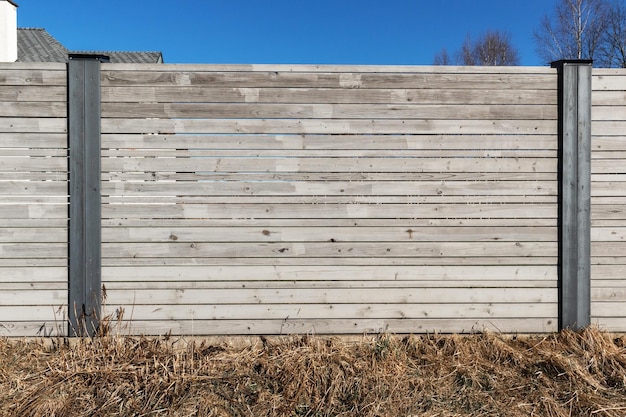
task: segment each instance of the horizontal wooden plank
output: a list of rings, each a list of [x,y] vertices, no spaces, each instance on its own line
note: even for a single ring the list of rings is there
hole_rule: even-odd
[[[21,243],[36,242],[40,243],[49,242],[53,242],[58,243],[67,242],[68,236],[68,231],[67,227],[51,228],[17,228],[5,227],[0,232],[0,242],[7,243]]]
[[[595,136],[623,136],[623,134],[626,129],[626,121],[623,117],[619,120],[605,121],[596,121],[591,125],[592,135]]]
[[[116,258],[161,257],[231,257],[235,258],[276,257],[328,257],[333,258],[356,257],[443,257],[502,256],[506,257],[557,256],[557,242],[377,242],[319,242],[243,243],[239,242],[233,243],[225,242],[218,244],[191,242],[147,243],[139,242],[135,243],[105,242],[102,246],[102,256]],[[40,257],[62,257],[66,252],[52,243],[46,245],[42,244],[0,245],[0,257],[12,256],[23,257],[35,256]],[[592,253],[601,257],[608,249],[595,249],[592,244]],[[41,251],[36,254],[29,252],[34,248]],[[622,252],[626,253],[626,243]]]
[[[404,120],[382,119],[262,119],[138,119],[109,118],[101,121],[102,133],[152,133],[159,134],[184,133],[205,134],[218,133],[223,134],[258,133],[279,134],[412,134],[418,133],[431,134],[492,134],[547,135],[556,134],[557,124],[555,120]],[[11,119],[15,121],[7,131],[63,132],[66,126],[55,122],[61,119]],[[597,122],[595,134],[604,135],[618,135],[619,129],[623,132],[624,128],[620,122],[606,122],[600,127]]]
[[[591,289],[591,298],[594,303],[600,302],[613,303],[613,304],[624,303],[626,300],[626,288],[621,287],[607,288],[599,288],[595,287]]]
[[[600,226],[601,224],[597,223],[597,221],[608,220],[626,220],[626,205],[615,204],[613,205],[605,205],[591,204],[591,214],[592,226]],[[613,223],[610,225],[620,225],[617,223]]]
[[[366,289],[379,288],[388,288],[416,290],[422,288],[466,288],[470,289],[491,288],[557,288],[557,280],[535,280],[531,281],[509,280],[485,280],[471,281],[467,280],[459,281],[437,280],[401,281],[393,280],[381,281],[335,280],[325,279],[313,281],[187,281],[107,281],[103,284],[105,291],[113,290],[118,291],[136,290],[171,289],[181,290],[212,289],[309,289],[313,288],[331,290],[343,288],[344,289],[362,288]],[[29,283],[6,283],[5,287],[11,289],[28,289]],[[606,285],[604,287],[614,287]],[[46,284],[37,284],[41,286]]]
[[[626,256],[626,241],[591,241],[591,257],[617,256]]]
[[[356,242],[375,241],[379,242],[436,241],[557,241],[557,231],[555,227],[512,227],[429,227],[425,228],[383,227],[272,227],[265,228],[251,227],[184,227],[104,228],[102,232],[102,242],[287,242]],[[596,228],[592,233],[593,240],[626,240],[626,228],[619,229],[611,228]],[[15,241],[15,239],[27,239],[46,232],[41,229],[8,229],[0,236],[0,240]],[[63,229],[59,229],[58,236],[63,237]]]
[[[366,258],[348,257],[341,258],[333,257],[322,257],[304,258],[300,257],[242,258],[222,257],[208,258],[192,257],[194,258],[172,257],[150,258],[102,258],[102,265],[106,267],[172,266],[196,266],[200,265],[225,266],[243,265],[266,266],[334,266],[338,265],[347,266],[452,266],[456,265],[479,266],[556,266],[558,261],[557,256],[539,256],[527,257],[505,256],[475,256],[465,257],[461,256],[445,257],[440,256],[420,257],[366,257]],[[592,258],[592,263],[599,264],[623,264],[623,258]],[[25,260],[19,260],[21,265],[28,262],[33,263],[38,262],[43,265],[43,261]],[[16,259],[11,259],[11,265],[16,263]],[[0,265],[7,260],[0,259]],[[46,262],[52,263],[54,259]]]
[[[166,321],[191,320],[267,320],[344,319],[404,319],[435,318],[444,319],[477,318],[483,319],[494,318],[535,318],[556,317],[558,308],[557,303],[515,304],[515,309],[509,304],[500,303],[480,304],[438,304],[404,304],[400,305],[384,304],[336,304],[272,305],[155,305],[151,306],[135,305],[120,305],[112,304],[104,310],[104,314],[116,317],[121,307],[124,312],[123,317],[133,320],[162,320]],[[25,317],[50,317],[50,313],[44,314],[38,310],[29,313]],[[15,320],[15,313],[7,315],[6,320]],[[111,300],[115,304],[113,290],[111,291]]]
[[[618,188],[624,186],[624,184],[618,184],[626,182],[626,174],[593,174],[591,177],[592,186],[596,186],[597,187],[602,185],[599,183],[608,182],[614,182]]]
[[[417,218],[326,218],[322,219],[308,218],[287,219],[283,218],[229,218],[215,219],[193,218],[188,219],[174,218],[147,219],[133,218],[103,218],[102,223],[103,227],[259,227],[264,229],[270,227],[403,227],[407,229],[411,228],[456,226],[471,227],[556,227],[557,223],[556,218],[517,218],[512,222],[510,218],[476,218],[468,219],[415,217]],[[17,227],[37,227],[43,224],[38,219],[31,220],[15,220]],[[67,223],[60,220],[49,220],[50,224],[44,223],[43,227],[57,227],[62,227]],[[600,227],[607,226],[600,223]],[[5,221],[4,225],[10,223]],[[1,217],[0,224],[3,224]]]
[[[619,271],[622,271],[619,277],[616,277],[608,279],[597,279],[592,276],[591,287],[594,288],[621,288],[626,287],[626,281],[623,280],[623,265],[602,265],[602,267],[615,269]]]
[[[67,214],[66,214],[65,218],[50,218],[46,217],[36,218],[4,218],[0,217],[0,227],[3,228],[21,227],[26,228],[46,228],[50,227],[55,228],[63,228],[68,226]],[[16,206],[23,210],[23,206],[18,205]],[[67,213],[67,209],[64,212]]]
[[[14,156],[0,156],[0,171],[19,172],[46,172],[50,171],[67,172],[67,157],[41,157],[33,158],[25,156],[24,157]]]
[[[592,136],[592,158],[600,151],[605,151],[609,152],[614,150],[617,151],[622,151],[626,150],[626,138],[621,137],[607,136],[609,137],[601,136]]]
[[[215,204],[157,205],[147,204],[106,204],[102,206],[102,218],[171,219],[205,219],[266,218],[348,218],[352,219],[367,218],[401,218],[405,219],[418,218],[454,218],[461,219],[484,218],[547,218],[554,219],[558,216],[556,204],[434,204],[426,205],[386,204],[367,205],[363,204],[310,204],[306,205],[290,204],[253,204],[234,206],[227,204]],[[3,207],[0,205],[0,218],[3,218]],[[604,213],[595,210],[595,217]],[[513,220],[509,225],[516,225]]]
[[[117,183],[172,182],[177,182],[181,184],[185,182],[216,182],[221,181],[252,182],[257,183],[261,181],[266,182],[295,181],[301,183],[310,181],[333,182],[339,181],[348,182],[384,181],[388,183],[398,181],[420,182],[425,181],[438,181],[442,184],[456,181],[473,182],[496,181],[500,182],[513,181],[555,181],[556,173],[528,172],[511,173],[501,172],[482,173],[478,172],[417,172],[405,173],[373,172],[321,172],[304,174],[291,172],[237,172],[219,173],[202,171],[192,172],[170,172],[164,171],[128,172],[113,171],[101,173],[104,187],[125,187],[121,184],[107,184],[108,182]],[[0,172],[0,179],[12,180],[17,178],[17,174],[6,173]],[[35,180],[40,177],[35,173],[24,173]],[[51,174],[51,179],[59,177],[59,173]]]
[[[0,171],[0,182],[11,181],[46,181],[65,182],[67,185],[68,173],[66,172],[26,172],[28,173],[20,172],[6,172]]]
[[[0,291],[0,305],[5,306],[59,306],[67,303],[67,290],[7,290],[5,291]]]
[[[30,284],[60,282],[67,282],[68,276],[68,270],[67,266],[52,267],[40,266],[34,267],[0,267],[0,283],[26,283]]]
[[[505,66],[501,67],[481,66],[450,66],[376,65],[291,64],[152,64],[117,63],[102,63],[102,72],[113,71],[144,71],[177,72],[282,72],[322,72],[331,73],[335,72],[362,73],[401,73],[474,74],[509,74],[513,75],[524,74],[539,74],[556,76],[556,70],[546,66]],[[611,70],[605,69],[594,69],[594,74],[600,75],[606,74]],[[7,64],[9,69],[18,64]]]
[[[404,319],[304,320],[250,320],[200,321],[196,320],[160,321],[134,321],[122,323],[119,332],[125,334],[162,335],[166,334],[183,335],[234,335],[297,334],[376,334],[387,332],[398,334],[431,333],[467,333],[481,331],[488,331],[502,333],[552,333],[557,331],[557,318],[492,319]]]
[[[42,267],[67,267],[68,263],[68,259],[66,257],[60,258],[19,258],[11,257],[9,258],[0,258],[0,268],[22,268],[26,267],[28,268],[33,267],[37,268]]]
[[[469,204],[514,203],[537,204],[557,204],[557,195],[488,195],[478,196],[432,195],[404,196],[400,195],[386,196],[379,196],[375,195],[369,196],[324,196],[318,195],[310,196],[199,196],[153,196],[147,193],[143,195],[128,196],[121,194],[102,197],[103,204],[142,204],[146,203],[155,204],[228,204],[232,205],[251,204]],[[607,199],[606,204],[614,204],[616,197],[596,197],[596,203],[603,204],[597,200]],[[18,203],[29,197],[14,197]],[[44,197],[38,197],[36,201],[43,201]],[[53,197],[48,197],[51,203],[60,201],[52,201]],[[498,193],[497,188],[492,194]],[[176,194],[176,191],[172,191],[172,195]],[[626,202],[625,196],[622,201]]]
[[[622,160],[626,159],[626,151],[620,151],[616,150],[608,151],[604,150],[606,151],[596,151],[592,152],[592,159],[594,164],[596,160],[609,159],[622,159]]]
[[[593,68],[592,75],[593,76],[622,76],[626,75],[623,68]]]
[[[375,150],[337,150],[333,149],[319,150],[266,150],[250,149],[224,150],[202,149],[180,149],[108,149],[102,151],[102,157],[107,158],[218,158],[248,157],[261,158],[291,158],[295,157],[304,158],[396,158],[516,158],[557,158],[556,152],[551,150],[420,150],[379,149]],[[17,156],[22,155],[30,150],[5,150]],[[622,158],[611,153],[604,153],[604,159],[611,159]],[[41,156],[36,154],[45,152],[47,150],[36,150],[30,156]],[[57,156],[63,156],[63,150],[59,150]]]
[[[596,220],[592,221],[592,227],[626,227],[626,219],[622,220],[616,219],[618,220]]]
[[[23,148],[12,148],[0,147],[0,156],[8,156],[31,157],[67,157],[67,149],[55,149]]]
[[[139,183],[135,182],[106,182],[102,184],[102,194],[106,196],[150,196],[150,198],[157,196],[169,197],[174,196],[208,196],[212,198],[219,196],[286,196],[290,197],[303,196],[317,196],[321,197],[336,196],[398,196],[405,197],[407,201],[416,196],[503,196],[508,195],[531,196],[556,196],[557,190],[556,181],[442,181],[351,181],[295,181],[291,182],[277,181],[230,181],[212,181],[207,180],[200,182],[176,182],[160,181]],[[38,184],[29,181],[28,183],[16,183],[14,188],[27,193]],[[50,186],[48,192],[57,191],[56,187]],[[62,182],[56,186],[63,186]]]
[[[593,197],[593,204],[600,205],[614,205],[618,204],[625,205],[626,203],[626,195],[621,195],[619,196]]]
[[[103,171],[174,171],[193,172],[197,171],[208,172],[374,172],[524,172],[543,172],[556,173],[558,161],[554,158],[443,158],[340,158],[294,158],[278,157],[256,158],[252,157],[212,158],[163,158],[106,158],[101,161]],[[6,170],[30,169],[30,165],[26,165],[27,161],[16,161]],[[62,161],[60,157],[58,161],[50,161],[51,171]],[[595,167],[597,173],[601,167]],[[0,158],[1,162],[7,158]],[[620,168],[623,172],[626,168]]]
[[[52,196],[22,195],[12,195],[10,196],[1,196],[2,203],[7,204],[43,204],[47,205],[52,204],[66,204],[68,199],[67,195],[56,196]]]
[[[592,77],[592,92],[601,91],[626,91],[626,74],[622,73],[618,74],[603,74],[595,72]]]
[[[622,281],[626,284],[626,280],[623,280],[623,277],[626,276],[626,260],[620,265],[605,265],[591,264],[591,281],[594,286],[596,282],[602,280],[618,280]]]
[[[0,337],[63,337],[67,335],[67,326],[64,322],[45,321],[41,321],[0,321]]]
[[[619,332],[621,333],[626,332],[626,323],[623,317],[619,317],[615,318],[611,317],[592,317],[591,320],[592,324],[598,327],[600,330],[608,332]]]
[[[160,283],[174,287],[179,282],[184,282],[188,285],[206,286],[212,283],[219,286],[234,285],[242,286],[241,281],[247,281],[250,287],[250,281],[261,282],[266,281],[282,285],[286,282],[300,283],[313,286],[323,283],[339,286],[341,282],[357,283],[363,286],[406,285],[401,283],[408,281],[425,281],[418,284],[424,286],[447,286],[446,281],[458,286],[475,285],[459,283],[475,283],[483,286],[504,285],[507,281],[512,286],[518,285],[523,286],[523,282],[543,282],[555,285],[557,277],[557,265],[501,265],[495,266],[473,265],[422,266],[338,265],[197,265],[175,266],[162,265],[158,266],[126,267],[122,266],[105,266],[102,270],[102,280],[108,287],[117,288],[121,285],[134,289],[139,283],[148,288]],[[423,283],[427,281],[432,284]]]
[[[591,164],[592,174],[626,174],[626,164],[624,159],[613,159],[608,158],[604,159],[594,159]]]
[[[592,121],[616,121],[623,120],[625,116],[626,112],[626,105],[619,106],[615,105],[613,106],[592,106]]]
[[[0,117],[27,117],[50,118],[65,118],[67,115],[67,104],[60,102],[6,102],[0,101]]]
[[[626,227],[592,227],[590,232],[591,234],[591,240],[595,242],[610,241],[626,241]]]
[[[594,90],[592,94],[592,113],[593,111],[593,107],[598,106],[619,106],[623,105],[626,100],[626,91],[608,91]]]
[[[25,86],[17,88],[14,86],[6,86],[0,85],[0,102],[52,102],[65,103],[67,99],[67,88],[64,86]]]
[[[63,133],[67,131],[67,120],[64,118],[12,118],[6,117],[0,127],[0,132],[6,132],[27,133],[31,132],[38,133]]]
[[[557,108],[553,105],[498,105],[434,105],[412,104],[290,104],[268,103],[117,103],[105,102],[102,106],[102,118],[139,118],[228,119],[250,118],[277,119],[325,119],[329,118],[358,119],[450,120],[557,120]],[[32,106],[20,106],[12,105],[5,109],[0,104],[0,113],[9,116],[31,116],[40,114],[44,117],[65,116],[64,107],[60,106],[56,112],[51,108]],[[613,115],[619,112],[610,107],[603,111],[595,111],[594,118],[601,117],[597,120],[615,120]]]
[[[22,68],[18,69],[0,68],[0,85],[5,86],[30,86],[34,85],[41,86],[67,86],[67,73],[65,68],[61,69],[57,68],[53,69],[31,68]]]
[[[67,134],[63,133],[0,133],[0,148],[23,148],[27,149],[36,148],[63,149],[67,149]]]
[[[617,181],[615,182],[598,182],[592,181],[591,195],[593,204],[625,204],[619,199],[626,196],[626,182]],[[602,198],[607,197],[609,198]]]
[[[601,301],[593,300],[591,306],[591,317],[599,319],[606,317],[610,317],[621,318],[626,317],[626,304],[619,302],[605,302]],[[190,319],[189,314],[185,319]],[[144,318],[149,319],[148,316]]]
[[[67,243],[0,243],[0,258],[34,258],[38,259],[53,258],[67,258],[68,254],[67,249]]]
[[[67,181],[57,181],[45,180],[43,181],[28,180],[24,181],[0,181],[0,196],[7,196],[68,196],[68,185]]]
[[[3,323],[10,322],[37,322],[40,326],[45,322],[51,324],[49,325],[55,324],[61,327],[65,325],[64,322],[67,317],[67,310],[66,306],[0,306],[0,316],[2,321],[0,321],[0,328],[3,328]],[[35,336],[35,334],[30,334],[26,336]]]
[[[67,204],[27,204],[0,204],[0,219],[67,219],[68,213]],[[58,223],[53,221],[49,223],[51,227],[52,223],[56,224]]]
[[[375,73],[353,72],[338,73],[334,72],[316,72],[312,73],[288,71],[210,71],[177,72],[152,70],[146,71],[105,71],[101,75],[102,86],[202,86],[252,88],[259,87],[276,87],[287,88],[306,87],[329,88],[423,88],[436,89],[455,88],[468,89],[553,90],[557,89],[557,77],[553,74],[508,74],[424,73],[379,72]]]
[[[512,304],[543,303],[557,303],[557,288],[476,288],[472,289],[462,288],[421,288],[409,289],[381,288],[367,289],[355,288],[321,289],[312,288],[306,289],[240,289],[195,289],[191,290],[165,289],[107,291],[107,297],[121,305],[144,305],[167,304],[185,305],[198,304],[335,304],[350,304],[397,303],[402,304],[431,303],[436,299],[440,304],[453,303],[508,303]]]
[[[624,257],[620,256],[612,256],[608,255],[610,256],[592,256],[591,259],[591,264],[594,265],[604,265],[609,266],[618,265],[622,265],[626,262],[624,262]]]
[[[52,71],[52,70],[61,71],[66,71],[67,63],[47,62],[2,62],[0,65],[0,70],[13,70],[11,71],[20,70],[34,70],[38,69]]]
[[[234,135],[153,135],[131,134],[102,134],[102,149],[178,149],[255,150],[271,149],[282,150],[290,149],[297,150],[458,150],[466,151],[479,150],[557,150],[557,135],[534,135],[530,136],[508,135],[474,135],[466,134],[458,136],[448,135],[359,135],[355,134],[341,135],[283,135],[279,134],[267,135],[252,135],[248,134]],[[593,144],[605,147],[613,144],[619,138],[612,137],[608,138],[594,138]],[[0,133],[0,145],[6,139]]]
[[[420,103],[418,104],[478,105],[557,105],[557,90],[509,90],[497,88],[476,90],[460,89],[431,90],[426,88],[418,89],[400,89],[384,88],[376,89],[354,88],[260,88],[177,86],[141,87],[123,86],[115,87],[103,86],[101,90],[102,103],[122,103],[126,102],[135,103],[257,103],[289,103],[293,104],[324,103],[363,104],[371,103],[400,104]],[[37,91],[28,91],[19,95],[11,91],[4,91],[0,86],[0,100],[15,101],[59,101],[60,93],[52,90],[53,96],[47,100]],[[605,105],[623,105],[624,92],[607,92],[599,103]]]
[[[59,290],[63,291],[67,290],[67,280],[57,282],[0,282],[0,291],[27,290],[47,291],[54,290]]]

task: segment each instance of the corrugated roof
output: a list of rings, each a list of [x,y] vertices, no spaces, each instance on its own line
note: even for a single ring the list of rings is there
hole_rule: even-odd
[[[18,48],[18,62],[68,62],[68,53],[95,54],[109,56],[112,63],[163,63],[162,53],[157,51],[139,52],[109,51],[70,51],[61,44],[48,33],[45,29],[39,28],[18,28],[17,34]]]

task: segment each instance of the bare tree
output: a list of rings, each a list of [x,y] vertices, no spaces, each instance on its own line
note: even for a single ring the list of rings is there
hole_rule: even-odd
[[[473,54],[473,47],[469,33],[465,39],[461,48],[457,53],[457,62],[462,65],[472,66],[476,65]]]
[[[611,3],[606,14],[606,25],[597,54],[595,58],[598,64],[603,67],[613,67],[626,68],[626,4],[622,1],[616,0]]]
[[[512,46],[510,34],[505,32],[493,31],[487,31],[481,35],[478,41],[474,44],[472,52],[475,65],[492,66],[504,66],[519,65],[519,57],[516,49]]]
[[[440,52],[436,54],[433,61],[433,65],[451,65],[452,63],[451,59],[448,53],[446,48],[443,48]]]
[[[519,65],[519,56],[517,50],[512,46],[510,34],[504,32],[489,30],[480,35],[476,42],[472,42],[471,37],[467,36],[457,56],[458,62],[463,65],[494,66],[504,66]]]
[[[544,16],[534,34],[539,56],[547,62],[563,59],[592,59],[599,47],[606,30],[608,5],[607,0],[558,0],[553,14]]]

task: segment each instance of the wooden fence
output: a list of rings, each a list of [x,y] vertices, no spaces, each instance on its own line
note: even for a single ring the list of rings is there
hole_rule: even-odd
[[[591,307],[592,321],[606,328],[622,332],[626,330],[626,70],[595,69],[593,78],[592,133],[592,201],[591,256],[592,280]]]
[[[68,215],[67,122],[66,66],[61,64],[13,64],[0,64],[0,335],[64,334],[67,330],[66,317],[68,294]]]
[[[487,329],[506,332],[551,332],[559,328],[560,254],[559,71],[552,68],[526,68],[162,65],[101,64],[99,75],[101,197],[101,269],[96,265],[105,297],[103,314],[115,317],[122,312],[126,332],[152,334],[253,334],[466,331]],[[7,117],[0,127],[0,223],[0,335],[65,334],[72,287],[68,282],[66,66],[3,64],[0,68],[0,115]],[[618,302],[623,300],[625,173],[620,160],[625,155],[624,71],[593,70],[592,321],[615,330],[626,330]]]

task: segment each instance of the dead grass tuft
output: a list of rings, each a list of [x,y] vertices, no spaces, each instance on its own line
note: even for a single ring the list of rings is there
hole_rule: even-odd
[[[354,342],[339,338],[311,336],[261,338],[235,346],[226,339],[218,343],[191,341],[182,346],[169,337],[151,338],[113,335],[75,341],[59,340],[53,342],[0,339],[0,416],[363,416],[579,416],[626,416],[626,338],[590,328],[580,332],[565,331],[558,334],[526,337],[511,337],[494,334],[397,336],[384,334]]]

